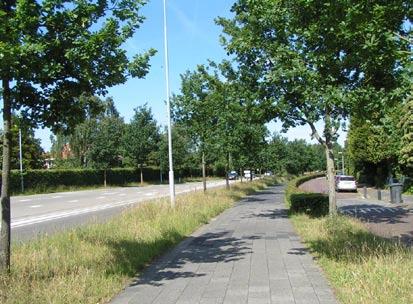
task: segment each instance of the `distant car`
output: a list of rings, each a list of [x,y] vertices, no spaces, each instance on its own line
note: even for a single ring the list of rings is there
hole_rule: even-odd
[[[236,171],[232,171],[228,173],[228,179],[231,180],[236,180],[238,177],[238,175]]]
[[[263,174],[266,176],[272,176],[273,175],[272,171],[267,171]]]
[[[254,179],[255,177],[255,172],[254,172],[250,170],[244,170],[244,178],[248,179],[252,179],[250,178]]]
[[[335,177],[335,185],[336,191],[357,191],[357,184],[355,179],[353,176],[339,175]]]

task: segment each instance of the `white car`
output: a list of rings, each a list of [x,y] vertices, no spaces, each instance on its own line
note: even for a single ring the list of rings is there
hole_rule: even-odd
[[[353,176],[339,175],[340,176],[336,176],[335,183],[336,192],[337,191],[357,191],[357,184],[355,179]]]

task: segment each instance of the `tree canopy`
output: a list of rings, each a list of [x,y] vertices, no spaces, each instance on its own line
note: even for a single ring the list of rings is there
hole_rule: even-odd
[[[395,34],[406,35],[403,25],[405,20],[412,17],[412,2],[400,0],[382,2],[350,1],[329,1],[319,2],[303,0],[272,1],[239,0],[232,7],[233,19],[218,18],[217,22],[223,27],[224,35],[221,39],[227,51],[235,57],[241,71],[253,79],[260,92],[260,101],[271,104],[268,111],[281,120],[285,128],[308,124],[314,137],[324,146],[327,152],[327,166],[330,184],[330,212],[335,213],[334,168],[334,158],[333,147],[340,125],[350,113],[376,109],[382,109],[384,105],[396,101],[395,97],[400,97],[401,69],[400,50],[408,50],[409,44],[402,39],[398,39]],[[321,120],[325,123],[322,133],[316,129],[315,123]]]

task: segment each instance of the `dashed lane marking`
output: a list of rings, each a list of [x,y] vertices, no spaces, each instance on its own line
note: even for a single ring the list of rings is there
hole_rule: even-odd
[[[30,206],[30,208],[39,208],[43,206],[41,205],[34,205]]]

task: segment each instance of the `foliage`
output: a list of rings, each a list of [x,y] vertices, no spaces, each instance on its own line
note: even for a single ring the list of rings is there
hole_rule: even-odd
[[[92,142],[93,142],[87,155],[90,159],[92,166],[97,168],[106,169],[118,166],[121,164],[120,155],[120,148],[122,141],[122,136],[124,132],[124,123],[122,118],[114,116],[107,116],[98,120],[97,125],[97,132],[92,135]]]
[[[398,126],[400,118],[400,107],[395,107],[388,110],[385,116],[378,121],[367,121],[364,119],[353,116],[348,134],[348,140],[347,153],[353,167],[351,173],[357,176],[361,182],[372,184],[379,186],[383,186],[388,176],[394,174],[397,167],[401,144],[400,140],[402,135]]]
[[[97,106],[93,101],[80,98],[82,95],[105,94],[107,87],[125,82],[128,76],[144,77],[150,67],[148,61],[155,51],[151,50],[146,53],[134,56],[132,60],[128,59],[125,51],[121,47],[124,42],[133,35],[144,19],[140,14],[140,7],[146,2],[129,0],[115,1],[61,1],[55,0],[39,1],[3,1],[0,7],[0,52],[1,56],[0,73],[2,79],[12,82],[13,109],[20,110],[21,115],[32,122],[57,129],[70,129],[79,121],[85,118],[85,109],[95,110]]]
[[[324,175],[324,173],[319,173],[321,174],[316,174],[298,177],[298,178],[292,180],[288,183],[285,195],[285,200],[292,213],[303,213],[308,214],[315,217],[319,217],[328,214],[329,210],[328,205],[328,198],[325,194],[304,192],[297,187],[307,181]]]
[[[194,142],[187,128],[177,123],[172,126],[173,164],[174,170],[180,178],[186,172],[190,172],[196,176],[200,176],[200,168],[199,163],[200,155],[197,153]],[[161,168],[163,172],[167,172],[169,167],[168,152],[168,137],[167,130],[166,127],[160,138],[158,153],[157,157]]]
[[[398,125],[402,133],[400,155],[400,164],[405,167],[406,167],[409,172],[412,172],[413,166],[413,94],[411,94],[408,99],[407,99],[403,109],[401,119]]]
[[[91,99],[83,100],[80,96],[106,95],[108,87],[124,83],[129,76],[143,78],[149,70],[149,58],[156,53],[153,49],[143,54],[137,54],[130,60],[122,47],[144,20],[140,15],[140,9],[145,0],[106,0],[100,1],[66,0],[23,1],[9,0],[0,2],[0,77],[2,81],[3,121],[4,125],[1,206],[0,271],[6,271],[10,265],[10,239],[11,227],[10,204],[10,172],[12,135],[11,128],[11,114],[13,110],[18,111],[21,116],[35,126],[49,127],[54,131],[71,129],[85,118],[87,110],[93,111],[99,107]]]
[[[12,136],[11,165],[11,169],[20,169],[19,150],[19,129],[21,130],[22,138],[22,152],[23,168],[24,170],[31,169],[38,169],[42,168],[44,163],[43,156],[44,152],[42,148],[40,139],[35,138],[34,129],[28,124],[24,122],[21,118],[17,116],[13,116],[12,129],[11,128]],[[3,142],[3,134],[0,134],[0,144],[4,143]],[[0,154],[0,160],[2,157]]]
[[[271,105],[267,113],[272,113],[282,120],[284,129],[308,123],[314,137],[325,147],[327,159],[327,173],[329,177],[330,212],[335,213],[335,196],[333,180],[334,171],[334,155],[333,146],[341,123],[352,113],[364,111],[370,113],[375,109],[379,110],[394,102],[400,94],[402,63],[398,51],[408,50],[409,44],[402,39],[397,39],[394,33],[405,34],[403,23],[411,16],[412,5],[410,1],[400,0],[387,2],[345,1],[323,2],[302,0],[272,1],[238,0],[232,7],[233,19],[218,18],[217,22],[223,27],[224,33],[222,39],[227,51],[234,56],[242,73],[255,80],[255,84],[251,89],[260,93],[258,101]],[[324,121],[324,129],[322,133],[316,129],[315,122]]]
[[[124,154],[133,166],[138,167],[142,166],[152,159],[150,156],[156,152],[158,148],[158,144],[160,139],[159,130],[150,108],[149,109],[146,104],[135,109],[135,113],[131,121],[126,127],[124,135],[122,140],[123,144]]]
[[[261,118],[261,113],[249,93],[244,89],[239,75],[227,60],[219,64],[212,62],[207,66],[198,66],[195,72],[188,72],[182,76],[182,93],[174,97],[175,120],[191,129],[191,134],[201,154],[207,152],[209,162],[222,163],[228,171],[231,162],[232,168],[260,167],[258,155],[261,152],[267,131]]]
[[[302,140],[297,140],[291,141],[277,133],[274,133],[273,137],[266,144],[264,149],[262,150],[261,155],[263,166],[266,170],[271,170],[279,174],[287,173],[294,175],[301,174],[305,172],[320,171],[324,171],[326,167],[325,160],[325,153],[323,147],[318,144],[309,144]]]

